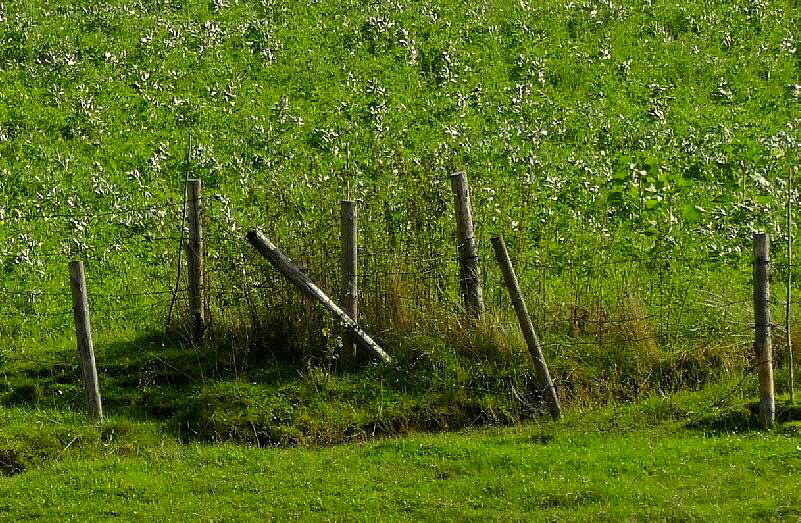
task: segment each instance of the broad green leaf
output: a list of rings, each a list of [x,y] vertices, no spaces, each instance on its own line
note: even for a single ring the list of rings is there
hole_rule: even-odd
[[[756,203],[763,205],[768,205],[768,204],[772,203],[773,200],[772,196],[768,195],[757,195],[754,199]]]
[[[700,207],[690,204],[686,204],[681,208],[682,218],[686,221],[692,223],[696,223],[701,221],[704,210]]]

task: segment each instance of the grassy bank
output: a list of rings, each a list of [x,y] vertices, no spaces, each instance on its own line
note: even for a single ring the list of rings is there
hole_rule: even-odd
[[[152,423],[111,419],[103,428],[88,426],[78,417],[47,410],[1,409],[4,445],[8,443],[9,427],[48,433],[63,432],[61,442],[41,463],[24,472],[0,479],[0,515],[12,519],[31,517],[97,519],[116,516],[126,518],[194,518],[207,519],[285,517],[327,519],[344,517],[418,519],[553,518],[575,520],[637,518],[714,518],[796,518],[801,501],[795,479],[801,467],[798,426],[789,423],[770,433],[757,431],[738,394],[714,407],[732,388],[731,382],[700,391],[594,410],[571,411],[562,423],[529,423],[515,428],[474,430],[452,434],[420,435],[319,449],[260,449],[253,446],[181,444]]]
[[[493,324],[481,325],[444,341],[435,336],[413,336],[394,342],[392,364],[368,364],[348,372],[337,372],[326,357],[305,357],[283,352],[242,351],[234,347],[165,345],[161,333],[139,338],[134,332],[119,331],[97,336],[97,360],[105,412],[119,421],[151,422],[181,441],[234,442],[263,446],[307,446],[362,441],[376,437],[422,431],[452,431],[471,427],[511,425],[543,415],[543,401],[537,387],[530,358],[516,329],[504,330]],[[726,376],[738,375],[739,367],[726,364],[743,360],[745,349],[738,345],[711,345],[697,349],[644,353],[636,346],[585,346],[580,353],[550,350],[552,368],[563,404],[571,408],[588,407],[693,389]],[[84,412],[85,402],[73,339],[66,338],[45,343],[19,343],[6,353],[0,390],[0,406],[60,413]],[[18,433],[26,447],[27,429]],[[58,437],[53,446],[65,443]]]

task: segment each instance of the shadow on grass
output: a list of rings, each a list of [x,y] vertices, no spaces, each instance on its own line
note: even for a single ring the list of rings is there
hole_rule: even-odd
[[[96,359],[104,405],[107,412],[126,416],[136,419],[163,419],[170,416],[186,394],[212,380],[236,379],[240,372],[236,367],[236,359],[231,353],[212,347],[192,347],[175,340],[165,343],[162,334],[150,333],[131,339],[122,339],[96,344]],[[0,402],[9,407],[31,406],[82,411],[84,406],[81,372],[74,348],[59,349],[30,354],[22,353],[8,366],[7,378],[0,391]]]
[[[719,434],[742,433],[757,431],[763,429],[758,419],[745,406],[737,408],[731,408],[721,412],[703,416],[686,424],[687,429],[695,430],[714,435]]]
[[[720,412],[704,416],[687,424],[687,428],[701,431],[710,434],[744,433],[759,431],[764,429],[759,416],[759,402],[750,402],[739,406],[730,408]],[[787,424],[801,421],[801,409],[798,405],[792,406],[785,403],[776,403],[776,422],[783,424]]]

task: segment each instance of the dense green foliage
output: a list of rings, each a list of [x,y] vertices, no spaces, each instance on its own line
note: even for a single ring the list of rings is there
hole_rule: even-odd
[[[319,358],[336,350],[336,331],[254,262],[241,239],[246,228],[259,225],[282,249],[303,262],[324,289],[337,292],[337,202],[344,197],[361,198],[364,279],[363,311],[366,325],[394,350],[409,331],[443,335],[464,328],[453,320],[457,285],[448,174],[456,168],[469,172],[488,297],[495,309],[507,307],[486,241],[491,234],[506,234],[540,329],[560,358],[578,336],[612,351],[639,349],[646,375],[663,352],[725,339],[726,353],[716,367],[734,367],[747,314],[749,237],[753,229],[766,226],[781,240],[786,181],[798,147],[799,70],[798,15],[794,2],[543,2],[319,2],[132,0],[93,2],[43,0],[0,5],[0,200],[5,321],[1,331],[13,349],[34,338],[61,338],[69,328],[63,258],[87,259],[98,330],[163,328],[167,296],[130,296],[128,292],[170,288],[176,271],[183,179],[196,175],[206,184],[212,295],[218,336],[239,346],[270,338],[264,346]],[[269,289],[256,298],[244,291],[267,280]],[[616,258],[639,260],[630,264],[604,265]],[[676,368],[684,354],[671,356]]]
[[[309,255],[320,273],[336,264],[315,258],[334,251],[337,202],[346,195],[365,199],[363,235],[367,248],[447,257],[454,250],[447,173],[462,167],[472,178],[480,240],[500,231],[513,239],[513,251],[526,260],[576,260],[623,255],[699,253],[736,255],[747,248],[752,229],[766,225],[780,233],[782,190],[798,146],[801,48],[795,2],[472,2],[344,2],[284,3],[265,0],[115,0],[107,2],[42,0],[4,3],[0,11],[0,160],[6,263],[5,282],[24,280],[45,291],[35,276],[60,279],[62,268],[35,257],[36,252],[81,254],[95,262],[95,277],[129,269],[126,282],[167,280],[170,267],[151,267],[159,255],[174,259],[174,247],[140,240],[175,233],[174,213],[159,209],[93,219],[42,219],[52,214],[90,214],[162,203],[165,195],[179,198],[187,169],[217,195],[216,212],[225,238],[237,239],[245,226],[264,225],[268,234],[296,256]],[[435,267],[439,278],[448,280],[448,263]]]

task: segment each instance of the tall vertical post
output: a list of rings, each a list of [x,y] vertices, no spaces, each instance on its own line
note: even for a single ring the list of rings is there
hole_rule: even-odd
[[[467,177],[464,172],[458,172],[451,175],[451,185],[454,193],[458,241],[458,249],[460,265],[460,287],[465,307],[471,314],[477,317],[483,313],[483,302],[477,245],[473,223],[471,202]]]
[[[493,237],[491,240],[497,261],[501,269],[505,283],[513,305],[525,340],[534,363],[538,387],[545,399],[552,417],[558,420],[561,416],[561,405],[538,338],[532,322],[515,272],[503,237]]]
[[[103,416],[102,405],[95,359],[88,301],[88,293],[86,282],[84,265],[82,261],[72,261],[69,265],[71,290],[72,290],[74,320],[76,331],[77,345],[88,407],[89,414],[91,418],[102,420]]]
[[[205,329],[204,284],[204,269],[203,256],[204,250],[202,224],[202,185],[200,180],[188,180],[186,188],[189,232],[188,255],[188,268],[192,339],[196,342],[202,340]]]
[[[773,425],[775,418],[775,398],[772,359],[771,330],[771,320],[769,308],[769,283],[770,245],[769,236],[765,233],[754,233],[754,297],[755,335],[754,348],[756,356],[760,387],[760,417],[763,425],[767,428]]]
[[[786,223],[787,227],[787,255],[788,261],[786,287],[785,316],[785,327],[786,343],[788,354],[789,380],[789,397],[791,406],[795,403],[795,393],[794,352],[792,340],[791,321],[792,285],[793,256],[792,249],[793,245],[792,214],[793,173],[791,168],[788,174],[787,205]]]
[[[358,322],[358,220],[357,203],[352,200],[342,200],[341,205],[341,268],[342,272],[341,303],[342,310],[356,322]],[[351,366],[358,360],[357,346],[351,333],[347,331],[343,335],[343,344],[340,355],[340,360],[344,367]]]

